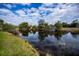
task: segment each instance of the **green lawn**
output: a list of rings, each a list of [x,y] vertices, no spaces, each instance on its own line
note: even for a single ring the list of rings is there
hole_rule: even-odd
[[[7,32],[0,32],[0,55],[3,56],[26,56],[24,55],[29,56],[37,55],[37,53],[35,49],[27,42],[26,42],[18,37],[15,36]]]

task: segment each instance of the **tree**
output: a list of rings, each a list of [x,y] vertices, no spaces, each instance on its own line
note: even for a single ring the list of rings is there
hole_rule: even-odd
[[[23,35],[27,35],[29,31],[29,27],[27,22],[24,22],[19,25],[19,30]]]
[[[49,30],[49,26],[48,23],[42,22],[40,23],[39,23],[38,27],[38,31],[44,31],[42,32],[47,31]]]
[[[57,29],[58,30],[59,30],[63,27],[61,22],[59,21],[55,23],[55,25]]]
[[[64,27],[69,27],[70,25],[65,22],[63,22],[62,25]]]
[[[39,23],[38,26],[38,30],[40,41],[44,40],[44,37],[47,36],[49,30],[49,26],[47,22],[46,24],[44,20],[40,20],[38,23]]]
[[[38,22],[38,24],[42,24],[46,22],[42,19],[41,18]]]
[[[55,32],[56,28],[54,25],[50,24],[49,27],[49,34],[51,35]]]
[[[0,21],[0,31],[2,31],[4,22],[1,18]]]
[[[76,27],[79,22],[77,18],[76,20],[73,20],[71,24],[71,27]]]
[[[5,31],[9,32],[15,29],[15,26],[11,24],[5,23],[3,26],[3,31]]]
[[[37,27],[38,26],[34,25],[32,27],[32,31],[34,34],[37,30]]]

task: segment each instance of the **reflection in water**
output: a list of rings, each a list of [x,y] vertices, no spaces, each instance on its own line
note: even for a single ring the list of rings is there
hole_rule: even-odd
[[[62,32],[60,31],[56,31],[54,34],[57,39],[59,40],[62,34]]]
[[[34,46],[35,48],[38,48],[38,51],[42,51],[42,53],[43,55],[79,55],[79,52],[78,51],[79,51],[79,34],[71,34],[71,33],[61,34],[61,35],[49,35],[49,34],[46,34],[46,35],[45,34],[42,34],[41,33],[40,34],[37,32],[35,34],[33,33],[29,33],[28,36],[22,36],[22,38],[27,39],[31,44],[34,44]],[[44,43],[40,44],[40,39],[44,41],[42,41]],[[43,51],[45,54],[43,54]],[[46,53],[45,52],[46,52]]]
[[[39,36],[40,42],[42,42],[48,34],[44,32],[38,32]]]

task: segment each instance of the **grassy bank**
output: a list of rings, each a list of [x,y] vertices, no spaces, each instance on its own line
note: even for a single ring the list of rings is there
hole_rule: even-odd
[[[79,33],[79,28],[63,28],[59,31],[66,32],[77,33]]]
[[[24,55],[28,56],[37,55],[37,53],[35,49],[27,42],[26,42],[18,37],[15,36],[7,32],[0,32],[0,55],[5,56],[26,56]]]

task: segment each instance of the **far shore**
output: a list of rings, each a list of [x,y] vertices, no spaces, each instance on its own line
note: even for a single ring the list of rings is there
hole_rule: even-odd
[[[60,30],[60,31],[65,32],[77,33],[79,33],[79,28],[63,28],[61,29]]]

